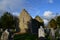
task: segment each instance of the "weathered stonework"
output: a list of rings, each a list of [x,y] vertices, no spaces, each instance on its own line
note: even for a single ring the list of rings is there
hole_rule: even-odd
[[[31,28],[31,20],[32,18],[25,9],[23,9],[19,16],[19,23],[20,33],[26,33],[29,28],[30,26]]]
[[[43,22],[42,18],[41,18],[38,16],[36,16],[35,19],[40,22]]]

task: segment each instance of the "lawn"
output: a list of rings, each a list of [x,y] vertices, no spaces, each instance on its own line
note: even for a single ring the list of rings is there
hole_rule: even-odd
[[[14,40],[37,40],[37,35],[28,33],[24,34],[19,34],[14,36]]]

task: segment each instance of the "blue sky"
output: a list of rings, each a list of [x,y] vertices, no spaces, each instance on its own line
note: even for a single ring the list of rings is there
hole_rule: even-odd
[[[28,12],[33,18],[37,15],[38,15],[43,18],[44,22],[46,25],[48,23],[48,19],[47,21],[48,17],[50,19],[51,18],[55,18],[53,17],[57,14],[55,13],[59,13],[60,16],[60,0],[0,0],[0,11],[1,9],[0,14],[1,16],[1,12],[2,10],[10,12],[14,15],[16,16],[20,15],[20,14],[22,10],[22,9],[26,9]],[[44,18],[45,16],[47,19]]]
[[[42,16],[44,16],[44,12],[47,11],[45,12],[49,11],[55,13],[53,14],[60,13],[60,0],[0,0],[0,10],[5,10],[10,12],[14,14],[15,15],[19,15],[21,13],[22,9],[26,9],[31,16],[34,17],[37,15]]]
[[[37,15],[42,16],[47,16],[48,13],[49,16],[54,15],[57,13],[60,13],[60,0],[0,0],[0,10],[3,10],[8,11],[15,15],[19,15],[21,13],[22,9],[26,9],[31,16],[34,17]]]

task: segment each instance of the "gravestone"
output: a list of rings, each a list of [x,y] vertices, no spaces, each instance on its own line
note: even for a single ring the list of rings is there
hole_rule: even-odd
[[[55,31],[52,27],[50,33],[51,40],[55,40]]]
[[[45,33],[43,27],[41,25],[40,28],[38,30],[38,37],[45,37]]]
[[[40,28],[38,30],[38,40],[45,40],[45,34],[44,30],[42,26],[40,26]]]
[[[8,40],[9,32],[8,33],[7,29],[2,33],[1,40]]]

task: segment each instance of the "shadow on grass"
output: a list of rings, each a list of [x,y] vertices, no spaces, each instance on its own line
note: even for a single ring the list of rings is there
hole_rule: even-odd
[[[37,35],[28,33],[24,33],[26,34],[19,34],[14,36],[14,40],[37,40]]]

